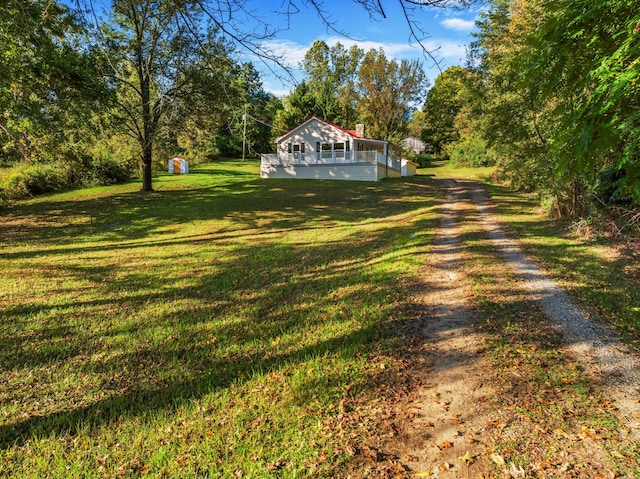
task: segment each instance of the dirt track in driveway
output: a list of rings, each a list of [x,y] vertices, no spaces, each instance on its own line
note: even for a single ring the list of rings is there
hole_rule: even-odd
[[[421,311],[419,361],[415,362],[416,373],[424,374],[419,387],[394,406],[393,416],[397,433],[390,438],[376,441],[375,447],[394,460],[394,468],[377,467],[371,475],[381,477],[494,478],[520,477],[561,478],[577,477],[600,478],[640,477],[640,369],[637,355],[622,345],[614,333],[583,314],[534,261],[523,254],[516,241],[504,233],[493,211],[493,204],[481,184],[470,181],[440,180],[447,194],[442,204],[442,221],[425,268],[423,283],[416,296]],[[486,309],[479,306],[480,298],[468,274],[484,275],[491,291],[483,300],[497,307],[498,320],[503,310],[517,319],[505,323],[521,346],[503,354],[495,349],[496,331]],[[542,351],[567,370],[567,383],[578,383],[590,391],[577,399],[570,388],[535,381],[538,376],[559,374],[546,359],[536,362]],[[470,233],[482,238],[492,260],[480,267],[468,238]],[[501,353],[511,365],[496,369]]]

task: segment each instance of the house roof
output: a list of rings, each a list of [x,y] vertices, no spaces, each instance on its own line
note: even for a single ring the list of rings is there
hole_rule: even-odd
[[[314,115],[308,118],[303,122],[288,131],[282,135],[276,138],[275,141],[277,143],[287,136],[292,132],[313,120],[316,120],[328,125],[341,131],[357,139],[367,139],[364,137],[358,136],[355,130],[348,130],[341,127],[324,119]],[[380,139],[376,141],[381,141]]]
[[[313,120],[316,120],[332,127],[347,134],[356,139],[359,139],[367,141],[388,144],[399,150],[398,146],[387,140],[382,140],[371,138],[369,138],[357,135],[356,130],[348,130],[341,127],[320,117],[313,115],[301,123],[275,139],[275,143],[278,143],[294,131],[308,123]]]

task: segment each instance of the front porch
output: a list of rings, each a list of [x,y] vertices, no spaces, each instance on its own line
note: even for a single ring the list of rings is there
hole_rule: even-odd
[[[353,151],[334,149],[325,151],[311,152],[291,151],[291,153],[265,154],[261,155],[261,178],[338,179],[368,181],[377,181],[385,177],[401,177],[401,158],[395,154],[395,150],[390,150],[386,155],[378,151]]]

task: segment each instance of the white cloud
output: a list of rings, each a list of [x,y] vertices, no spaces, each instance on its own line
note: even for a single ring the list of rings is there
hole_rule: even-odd
[[[429,59],[425,59],[421,48],[418,44],[400,43],[387,43],[368,40],[364,41],[355,40],[335,36],[322,39],[331,47],[339,42],[348,50],[354,44],[365,51],[382,48],[387,56],[400,60],[404,58],[422,60],[427,68],[436,68]],[[311,44],[303,44],[290,40],[274,40],[262,45],[274,53],[282,56],[286,63],[291,67],[290,72],[298,81],[303,77],[299,65]],[[466,56],[465,45],[459,42],[442,39],[430,39],[422,42],[425,48],[431,52],[435,58],[442,62],[443,69],[453,64],[459,64]],[[280,70],[273,65],[266,69],[258,61],[257,66],[265,75],[263,79],[264,89],[280,97],[289,93],[293,85],[288,79],[289,75],[282,71],[280,76],[275,70]]]
[[[291,88],[286,89],[280,88],[271,88],[270,85],[266,84],[264,86],[265,91],[272,94],[277,97],[281,98],[290,94],[291,92]]]
[[[475,21],[464,20],[459,18],[449,18],[442,21],[441,25],[448,29],[459,31],[472,31],[475,27]]]
[[[271,51],[277,56],[281,56],[283,59],[286,65],[296,68],[303,59],[306,52],[310,47],[310,45],[302,45],[296,42],[289,40],[273,40],[271,41],[262,43],[262,47],[267,51]]]
[[[339,42],[347,49],[351,48],[354,45],[365,51],[368,51],[372,49],[376,50],[382,48],[387,55],[395,58],[413,52],[414,48],[407,43],[387,43],[368,40],[363,41],[339,37],[331,37],[324,40],[328,45],[332,46]]]
[[[457,42],[446,40],[439,41],[437,40],[431,40],[423,43],[426,48],[434,53],[434,56],[452,60],[458,60],[466,57],[466,45]]]

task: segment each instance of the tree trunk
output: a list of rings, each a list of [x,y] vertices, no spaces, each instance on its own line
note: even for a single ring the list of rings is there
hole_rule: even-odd
[[[146,144],[143,152],[142,171],[142,191],[153,191],[152,182],[152,151],[150,145],[147,148]]]
[[[143,157],[143,180],[142,191],[153,191],[152,182],[152,160],[153,138],[153,122],[150,103],[150,77],[144,66],[144,62],[140,60],[141,93],[142,107],[143,133],[142,143]]]

